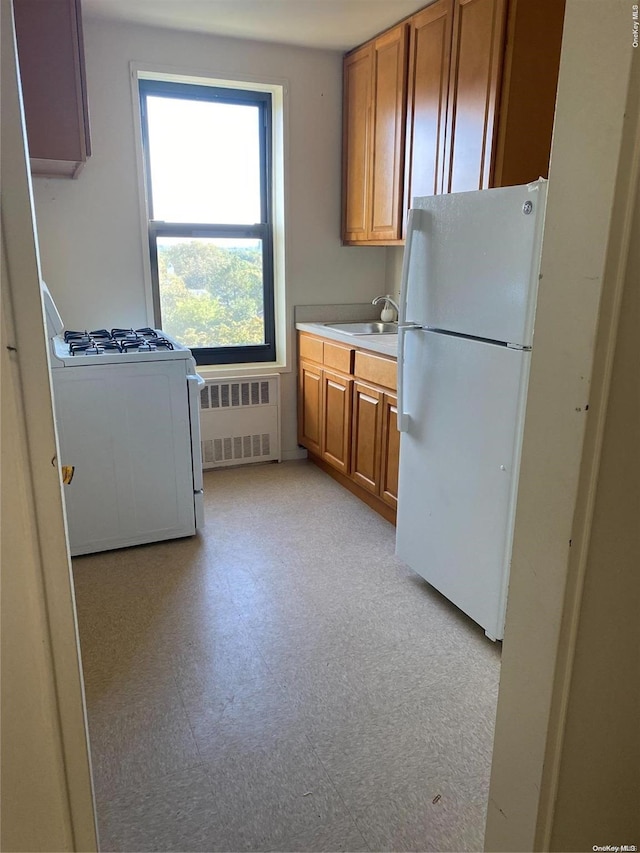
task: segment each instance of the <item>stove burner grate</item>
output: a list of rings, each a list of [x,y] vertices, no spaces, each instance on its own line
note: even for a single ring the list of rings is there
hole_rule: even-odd
[[[111,333],[105,329],[89,331],[86,330],[82,331],[69,330],[64,332],[63,337],[67,344],[71,341],[86,340],[94,339],[93,340],[107,341],[112,339]]]
[[[142,352],[146,352],[155,351],[159,349],[164,350],[174,350],[173,345],[167,339],[157,336],[151,339],[142,337],[133,338],[125,337],[120,340],[123,352],[135,351]]]
[[[112,353],[117,352],[125,353],[130,352],[152,352],[158,350],[173,350],[174,346],[168,339],[160,335],[154,330],[148,327],[137,329],[115,328],[110,331],[105,329],[77,331],[70,330],[63,333],[64,340],[69,346],[69,354],[100,355],[108,352]]]
[[[147,327],[138,329],[114,328],[111,331],[111,336],[117,339],[136,340],[142,338],[147,339],[154,339],[158,337],[156,331],[150,328]]]
[[[104,351],[104,346],[95,341],[89,340],[83,340],[81,341],[72,341],[69,346],[69,350],[71,355],[75,356],[79,354],[90,355],[101,355]]]

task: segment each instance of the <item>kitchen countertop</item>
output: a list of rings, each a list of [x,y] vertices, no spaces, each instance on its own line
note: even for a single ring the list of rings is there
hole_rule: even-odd
[[[295,323],[297,330],[320,336],[345,344],[364,349],[384,355],[397,358],[398,334],[355,335],[330,328],[324,323],[310,322]]]

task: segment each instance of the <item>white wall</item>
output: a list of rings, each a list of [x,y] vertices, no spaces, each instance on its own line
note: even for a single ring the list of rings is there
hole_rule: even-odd
[[[153,63],[216,76],[251,75],[288,80],[288,159],[285,166],[287,191],[286,272],[290,330],[292,305],[365,302],[385,291],[385,249],[340,246],[341,184],[341,102],[342,66],[340,53],[199,35],[145,27],[117,24],[85,18],[85,48],[93,154],[77,180],[35,179],[35,197],[44,276],[68,328],[148,324],[142,271],[146,240],[141,228],[129,62]],[[283,445],[285,452],[295,452],[295,377],[291,374],[284,376]]]
[[[391,247],[387,249],[385,281],[385,293],[396,296],[399,301],[401,286],[401,278],[404,250],[402,247]]]

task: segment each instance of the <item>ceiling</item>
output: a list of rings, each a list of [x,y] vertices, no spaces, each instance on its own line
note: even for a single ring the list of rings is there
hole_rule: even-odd
[[[344,51],[359,44],[425,5],[428,0],[82,0],[84,18],[128,22],[173,29],[240,38]]]

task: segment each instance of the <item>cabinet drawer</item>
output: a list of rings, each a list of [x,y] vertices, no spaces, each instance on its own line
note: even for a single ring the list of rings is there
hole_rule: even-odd
[[[355,364],[354,373],[356,377],[391,389],[396,391],[397,385],[397,364],[395,360],[385,358],[365,352],[357,351],[355,354]]]
[[[322,364],[323,358],[323,340],[301,333],[299,336],[299,358],[306,359]]]
[[[353,349],[339,344],[324,341],[323,363],[327,366],[339,371],[349,374],[353,372]]]

